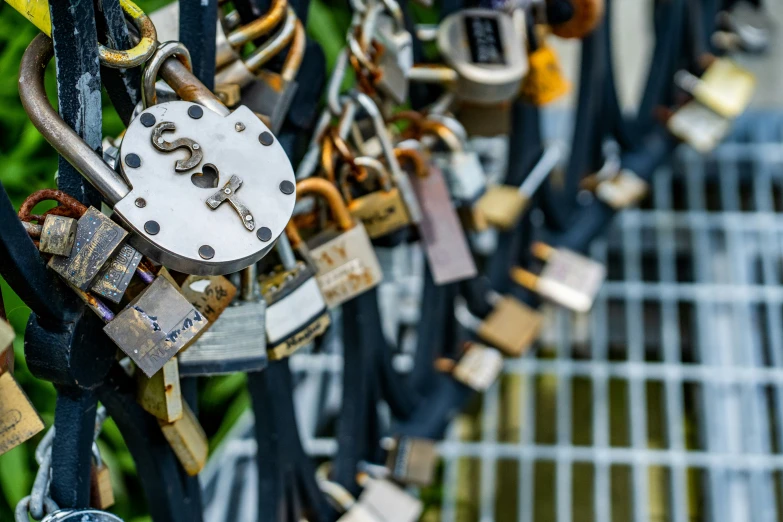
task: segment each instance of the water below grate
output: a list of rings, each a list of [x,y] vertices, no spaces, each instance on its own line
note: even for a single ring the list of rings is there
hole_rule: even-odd
[[[608,264],[608,278],[590,316],[575,316],[561,310],[547,309],[548,326],[534,355],[506,362],[503,378],[456,419],[440,447],[442,487],[423,492],[428,508],[423,520],[466,521],[718,521],[783,521],[783,287],[783,217],[777,214],[783,207],[783,115],[753,114],[741,118],[731,139],[706,159],[683,147],[678,150],[672,166],[661,168],[654,178],[652,196],[638,209],[625,211],[615,219],[607,236],[591,245],[591,257]],[[212,459],[203,476],[208,521],[254,520],[255,469],[253,463],[252,419],[248,414]],[[335,451],[335,441],[316,437],[317,413],[310,403],[332,411],[338,407],[340,356],[327,354],[295,356],[291,366],[303,377],[297,390],[298,412],[306,448],[315,456],[327,457]],[[417,271],[406,254],[394,253],[398,281]],[[402,319],[415,323],[415,312]],[[415,301],[416,291],[404,290]]]

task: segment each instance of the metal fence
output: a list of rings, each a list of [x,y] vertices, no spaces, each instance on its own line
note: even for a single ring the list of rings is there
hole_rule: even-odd
[[[672,166],[661,169],[654,178],[651,197],[642,208],[621,212],[605,238],[593,244],[590,255],[608,266],[608,278],[590,316],[577,316],[561,310],[547,309],[548,325],[534,355],[507,361],[502,379],[456,420],[439,449],[443,459],[440,492],[430,499],[426,520],[535,521],[767,521],[783,519],[783,285],[783,150],[783,115],[749,114],[738,121],[732,137],[709,157],[701,157],[685,147],[679,148]],[[202,475],[208,521],[249,520],[254,514],[255,474],[251,416],[245,416]],[[334,353],[294,356],[291,367],[302,377],[298,390],[300,424],[307,449],[314,455],[328,457],[336,448],[333,440],[316,438],[317,416],[337,407],[340,365],[339,346]],[[400,321],[416,324],[416,264],[408,253],[394,253],[395,285],[383,291],[395,295]]]

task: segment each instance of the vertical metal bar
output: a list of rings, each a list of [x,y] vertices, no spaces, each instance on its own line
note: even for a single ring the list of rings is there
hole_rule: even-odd
[[[56,432],[52,448],[52,474],[50,492],[52,499],[62,508],[80,508],[89,506],[90,474],[92,459],[92,449],[97,401],[94,392],[64,386],[58,388],[54,425]]]
[[[102,137],[101,79],[98,56],[95,16],[92,2],[76,0],[63,0],[54,2],[49,2],[55,58],[59,112],[64,121],[77,132],[93,150],[100,154]],[[75,197],[84,204],[100,207],[100,195],[68,162],[66,158],[59,158],[58,188]]]
[[[558,309],[556,315],[556,329],[557,333],[556,352],[557,383],[556,402],[557,407],[556,418],[556,443],[559,449],[556,464],[556,521],[561,522],[569,522],[572,517],[572,463],[571,459],[572,429],[572,378],[568,371],[571,354],[571,340],[570,332],[572,325],[570,318],[571,313],[563,309]]]
[[[215,62],[215,47],[217,20],[217,0],[180,0],[180,41],[189,49],[191,57],[194,75],[210,90],[214,89]]]

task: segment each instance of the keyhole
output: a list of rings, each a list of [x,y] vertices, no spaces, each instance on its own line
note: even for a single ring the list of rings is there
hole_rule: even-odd
[[[218,187],[219,177],[219,173],[216,167],[211,164],[205,164],[201,172],[194,173],[191,177],[192,184],[200,188],[208,188],[213,189]]]

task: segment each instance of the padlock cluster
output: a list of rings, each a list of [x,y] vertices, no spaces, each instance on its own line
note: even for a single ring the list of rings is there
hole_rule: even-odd
[[[44,69],[58,49],[57,23],[18,0],[8,2],[44,31],[30,44],[21,66],[20,97],[35,127],[102,197],[103,209],[62,191],[42,190],[31,194],[18,211],[19,222],[0,225],[23,227],[50,272],[100,320],[110,367],[93,388],[132,389],[132,403],[168,445],[159,458],[143,461],[148,473],[172,454],[186,475],[197,476],[207,462],[209,443],[192,404],[183,398],[182,380],[241,372],[250,374],[259,452],[278,453],[281,482],[305,492],[291,495],[314,520],[409,522],[419,519],[424,505],[411,492],[435,481],[440,436],[469,397],[494,385],[507,358],[525,357],[538,338],[544,324],[543,304],[588,314],[607,274],[604,267],[583,254],[615,212],[642,202],[654,171],[680,139],[702,153],[714,148],[749,104],[755,79],[728,56],[705,55],[689,69],[680,67],[666,23],[655,32],[660,56],[636,125],[625,125],[611,79],[611,43],[604,0],[496,1],[443,13],[437,25],[415,24],[406,5],[393,0],[350,0],[352,18],[328,79],[321,50],[305,33],[306,6],[273,0],[262,11],[256,1],[204,2],[201,30],[215,28],[197,51],[184,46],[183,17],[197,12],[192,2],[174,2],[148,16],[129,0],[117,3],[136,29],[134,49],[121,51],[102,45],[94,50],[104,67],[126,72],[140,65],[126,132],[104,140],[102,157],[50,106],[44,84]],[[330,336],[343,346],[343,405],[337,415],[337,456],[316,469],[301,447],[294,414],[289,359],[323,351]],[[413,369],[406,374],[394,368],[399,350],[383,332],[378,291],[383,280],[396,282],[394,252],[403,252],[424,265],[424,283],[398,293],[420,302]],[[13,376],[12,329],[0,320],[0,419],[15,419],[0,431],[0,454],[34,437],[45,425]],[[572,90],[555,52],[554,39],[582,39],[583,57],[573,145],[544,144],[538,127],[541,107],[563,100]],[[741,3],[720,15],[713,39],[727,50],[761,50],[759,13]],[[91,456],[92,508],[106,510],[114,502],[107,467],[98,454]],[[68,521],[84,511],[56,511],[57,506],[47,494],[27,497],[17,513]],[[279,514],[286,491],[258,507]],[[75,336],[67,358],[97,340]],[[387,402],[394,420],[384,425],[376,409]],[[42,482],[56,481],[60,470],[42,466]],[[683,16],[677,6],[667,8],[678,30]],[[57,204],[41,215],[32,212],[43,200]],[[62,325],[92,320],[67,316]],[[95,510],[95,520],[114,520]],[[35,328],[67,328],[43,323]]]

